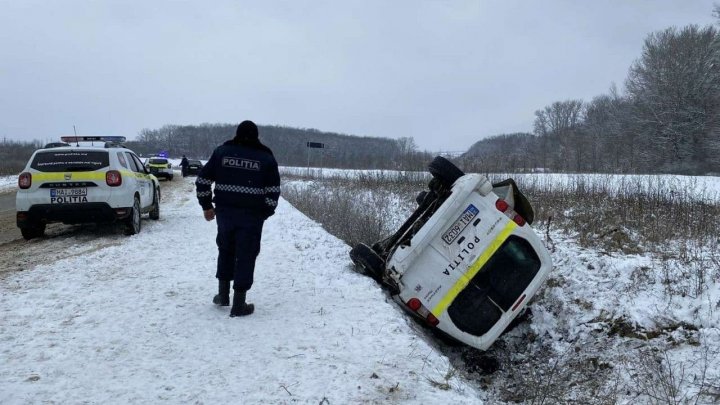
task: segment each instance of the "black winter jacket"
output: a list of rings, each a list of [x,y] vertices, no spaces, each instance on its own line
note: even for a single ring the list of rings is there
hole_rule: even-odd
[[[213,208],[213,201],[218,207],[241,208],[256,212],[264,218],[273,215],[280,195],[280,180],[277,163],[271,150],[256,140],[248,140],[242,141],[230,140],[215,149],[208,162],[201,170],[196,181],[197,200],[204,210]],[[214,190],[211,188],[214,181]]]

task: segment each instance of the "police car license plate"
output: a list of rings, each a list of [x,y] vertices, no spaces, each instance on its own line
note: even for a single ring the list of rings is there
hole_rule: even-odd
[[[69,188],[65,189],[50,189],[51,203],[68,203],[87,202],[87,188]]]
[[[442,238],[447,244],[451,244],[462,232],[468,225],[477,215],[480,211],[471,203],[458,218],[452,226],[444,233],[443,232]]]

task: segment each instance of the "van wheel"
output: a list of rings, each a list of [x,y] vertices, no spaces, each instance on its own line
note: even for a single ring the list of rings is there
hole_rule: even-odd
[[[140,201],[138,197],[135,196],[134,203],[130,217],[126,220],[125,227],[125,235],[134,235],[140,233],[141,229],[141,218]]]
[[[384,260],[374,251],[368,246],[362,243],[355,246],[350,252],[350,256],[355,265],[361,268],[365,274],[379,281],[382,279],[385,265]]]
[[[159,195],[159,190],[156,190],[154,194],[153,203],[152,209],[149,214],[150,219],[154,220],[158,220],[160,216]]]
[[[428,192],[426,191],[421,191],[416,197],[416,203],[419,205],[421,205],[426,196]]]
[[[41,225],[32,226],[28,227],[24,227],[20,228],[21,234],[25,240],[30,240],[44,235],[45,225],[41,223]]]
[[[431,162],[428,167],[430,173],[435,178],[446,188],[450,188],[454,183],[458,179],[464,175],[464,172],[461,170],[451,162],[441,156],[437,156]]]

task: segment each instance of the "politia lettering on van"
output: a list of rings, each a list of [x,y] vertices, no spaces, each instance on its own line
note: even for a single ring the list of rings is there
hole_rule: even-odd
[[[446,275],[450,275],[450,270],[456,270],[458,266],[464,262],[467,257],[469,257],[472,252],[478,245],[480,241],[480,237],[474,236],[474,238],[468,241],[453,260],[453,262],[448,264],[443,272]]]
[[[260,169],[260,162],[258,161],[240,158],[234,157],[223,157],[222,164],[223,167],[242,169],[248,170],[259,171]]]

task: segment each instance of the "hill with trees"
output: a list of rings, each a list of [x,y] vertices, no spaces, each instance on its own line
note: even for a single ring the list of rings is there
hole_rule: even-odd
[[[598,96],[586,103],[581,100],[557,101],[535,112],[534,133],[500,135],[478,141],[463,155],[463,160],[484,170],[531,170],[539,168],[556,172],[655,173],[697,174],[720,173],[720,37],[717,29],[710,26],[702,28],[692,25],[681,29],[671,28],[649,35],[645,41],[641,57],[630,67],[622,95],[613,85],[608,94]]]
[[[429,158],[429,153],[418,152],[413,139],[409,138],[392,139],[376,137],[347,135],[310,129],[304,129],[279,126],[259,126],[260,140],[272,149],[280,165],[293,166],[316,166],[353,169],[362,168],[392,169],[411,168],[422,168]],[[145,154],[166,151],[172,156],[186,155],[194,158],[205,159],[209,157],[215,147],[225,141],[234,137],[237,124],[202,124],[182,126],[167,125],[155,130],[146,129],[142,130],[137,140],[126,144],[136,152]],[[322,144],[324,148],[308,148],[308,142]]]

